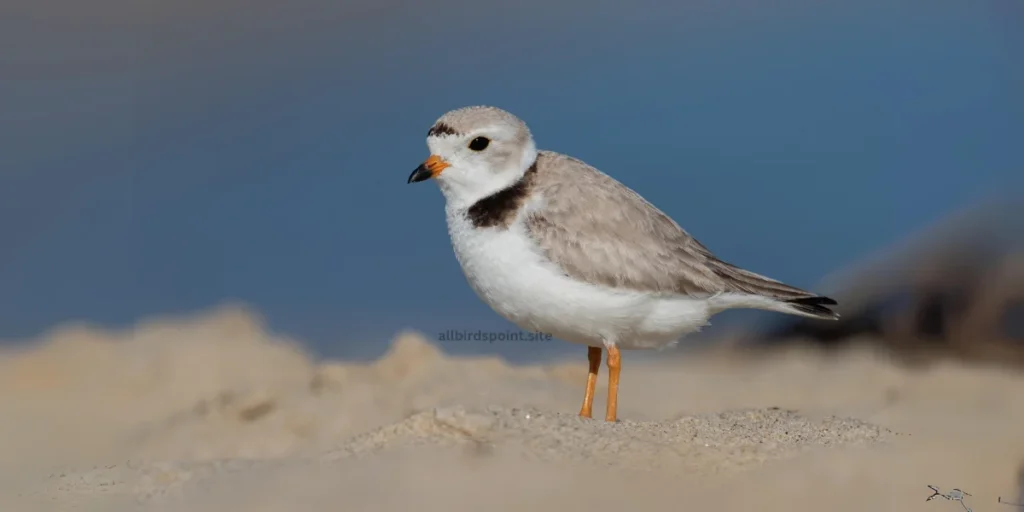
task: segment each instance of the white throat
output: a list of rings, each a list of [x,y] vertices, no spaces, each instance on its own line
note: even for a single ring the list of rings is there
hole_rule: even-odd
[[[437,179],[438,185],[446,201],[447,209],[464,209],[470,207],[478,201],[515,184],[523,177],[527,169],[534,164],[537,158],[537,151],[534,143],[531,141],[524,150],[520,161],[505,169],[471,168],[446,169]]]

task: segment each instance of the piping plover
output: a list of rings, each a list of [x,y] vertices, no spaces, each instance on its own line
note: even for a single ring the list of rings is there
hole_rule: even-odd
[[[589,373],[580,416],[590,418],[602,350],[606,348],[609,373],[606,421],[615,421],[620,367],[620,349],[659,348],[674,345],[682,336],[700,330],[714,314],[733,308],[759,309],[824,319],[839,318],[828,306],[837,302],[722,262],[670,218],[620,182],[577,159],[550,151],[538,150],[526,123],[497,107],[460,108],[442,115],[426,133],[430,157],[409,175],[409,183],[435,178],[445,199],[447,223],[454,251],[472,289],[494,310],[523,329],[544,332],[561,339],[588,346]]]

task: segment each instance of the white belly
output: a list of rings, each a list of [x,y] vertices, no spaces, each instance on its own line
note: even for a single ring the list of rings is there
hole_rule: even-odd
[[[710,313],[705,301],[675,296],[658,296],[630,291],[620,291],[575,280],[563,274],[558,267],[543,258],[518,221],[507,229],[476,229],[458,212],[448,211],[448,223],[455,253],[473,290],[494,310],[523,329],[540,331],[566,341],[594,346],[614,344],[622,348],[654,348],[672,345],[684,334],[694,332],[706,325]]]

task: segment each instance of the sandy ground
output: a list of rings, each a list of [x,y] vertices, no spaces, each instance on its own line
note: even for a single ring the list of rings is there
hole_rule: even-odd
[[[224,308],[195,318],[154,320],[120,333],[77,327],[60,328],[27,349],[0,355],[0,510],[314,511],[319,510],[622,510],[900,510],[962,511],[960,504],[941,499],[926,502],[930,485],[969,492],[964,502],[976,512],[1021,509],[996,502],[998,498],[1019,500],[1024,452],[1024,376],[1003,371],[946,364],[926,370],[909,371],[863,350],[832,356],[794,351],[753,358],[718,354],[687,355],[624,352],[618,424],[576,417],[586,375],[584,350],[578,361],[516,368],[498,359],[448,357],[415,333],[399,335],[386,355],[372,364],[314,361],[292,342],[268,332],[257,317],[240,308]],[[604,417],[604,371],[594,415]]]

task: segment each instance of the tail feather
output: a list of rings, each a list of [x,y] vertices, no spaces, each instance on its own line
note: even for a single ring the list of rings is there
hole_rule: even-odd
[[[836,320],[840,315],[826,306],[838,305],[836,301],[828,297],[814,295],[810,292],[735,266],[712,257],[709,262],[715,274],[721,279],[728,292],[716,300],[713,309],[718,310],[737,308],[749,308],[769,310],[821,319]]]
[[[834,320],[839,318],[839,314],[825,306],[833,305],[837,305],[836,300],[822,296],[811,296],[807,297],[785,300],[784,302],[789,305],[793,309],[809,316],[825,319],[832,319]]]

